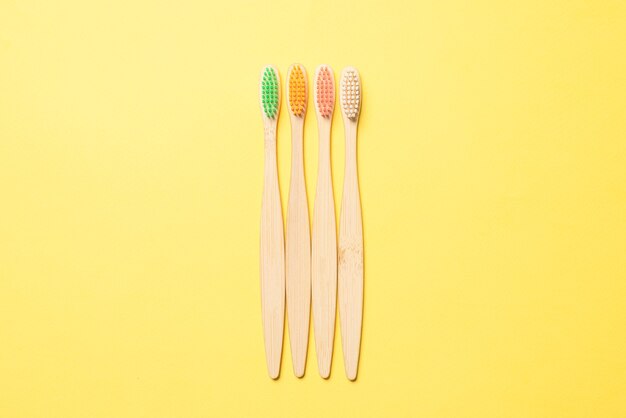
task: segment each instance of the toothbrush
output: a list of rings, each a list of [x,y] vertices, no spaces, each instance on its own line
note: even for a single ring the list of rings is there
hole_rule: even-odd
[[[324,378],[329,378],[332,359],[336,312],[337,276],[337,238],[334,201],[332,183],[330,155],[330,137],[335,98],[334,77],[332,69],[328,66],[322,65],[316,69],[315,80],[315,104],[317,116],[319,136],[319,152],[318,175],[314,208],[312,242],[312,271],[313,313],[315,342],[319,373]]]
[[[270,377],[274,379],[279,378],[283,339],[285,292],[285,271],[283,221],[277,170],[276,128],[280,107],[280,88],[278,70],[272,66],[266,66],[262,71],[260,85],[260,93],[261,105],[264,127],[264,141],[265,157],[264,180],[260,234],[260,273],[262,312],[267,369]]]
[[[290,188],[287,214],[286,247],[286,269],[287,315],[291,350],[294,374],[298,377],[304,376],[307,353],[309,329],[311,293],[311,250],[308,206],[305,186],[303,152],[303,128],[307,107],[307,95],[308,91],[306,70],[301,64],[295,64],[290,67],[288,74],[287,92],[292,135],[292,155]]]
[[[346,376],[351,380],[356,380],[359,358],[363,308],[363,238],[361,208],[357,169],[357,126],[361,103],[361,93],[360,78],[357,70],[351,66],[342,70],[340,99],[346,138],[345,151],[345,176],[340,219],[339,244],[338,293],[343,354]]]

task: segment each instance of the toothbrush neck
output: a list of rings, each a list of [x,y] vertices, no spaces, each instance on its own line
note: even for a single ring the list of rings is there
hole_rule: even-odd
[[[299,119],[292,119],[291,125],[292,147],[292,156],[297,156],[302,154],[303,150],[303,120]]]

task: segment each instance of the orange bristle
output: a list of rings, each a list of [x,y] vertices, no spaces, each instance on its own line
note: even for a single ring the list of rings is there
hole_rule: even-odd
[[[305,111],[306,103],[306,87],[304,74],[299,65],[294,65],[289,76],[289,102],[291,110],[295,116],[303,116]]]

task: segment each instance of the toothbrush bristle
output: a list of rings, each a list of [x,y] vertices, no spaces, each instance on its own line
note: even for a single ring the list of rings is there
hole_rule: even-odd
[[[299,116],[300,117],[304,115],[306,104],[306,88],[305,77],[303,72],[299,65],[294,65],[289,76],[289,102],[291,110],[295,116]]]
[[[268,118],[273,119],[276,117],[278,109],[278,82],[276,72],[270,67],[268,67],[264,70],[262,78],[261,101],[264,113]]]
[[[321,116],[327,118],[331,117],[333,111],[335,98],[333,77],[328,67],[325,66],[320,68],[317,78],[316,89],[316,99],[319,112]]]
[[[344,71],[341,82],[341,105],[346,116],[350,119],[356,119],[359,113],[361,94],[359,76],[356,70],[350,69]]]

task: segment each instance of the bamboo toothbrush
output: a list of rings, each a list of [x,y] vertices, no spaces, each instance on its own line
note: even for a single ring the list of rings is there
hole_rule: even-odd
[[[293,64],[288,71],[287,93],[292,134],[291,175],[287,217],[286,244],[286,279],[287,301],[287,315],[294,374],[298,377],[304,376],[307,353],[309,329],[311,290],[311,273],[310,266],[311,260],[309,220],[308,206],[305,185],[303,151],[303,132],[304,120],[306,115],[308,90],[306,70],[301,64]]]
[[[277,170],[276,128],[280,107],[280,87],[278,71],[274,66],[267,66],[262,70],[260,85],[260,96],[264,127],[264,145],[265,153],[264,182],[260,234],[260,274],[263,322],[267,368],[271,378],[275,379],[279,376],[282,351],[284,320],[285,288],[285,271],[283,221]]]
[[[315,341],[319,373],[324,378],[329,378],[332,359],[336,312],[337,276],[337,238],[334,201],[332,183],[330,155],[330,137],[335,98],[334,79],[333,70],[328,66],[322,65],[317,68],[315,76],[315,104],[317,116],[319,137],[319,152],[318,175],[314,208],[312,240],[312,271],[313,313]]]
[[[361,93],[360,78],[357,70],[351,66],[342,70],[341,81],[340,100],[344,123],[346,140],[345,149],[345,176],[340,218],[339,245],[338,292],[342,342],[345,370],[348,379],[355,380],[357,375],[361,336],[363,305],[363,238],[361,208],[357,169],[357,126],[361,103]]]

